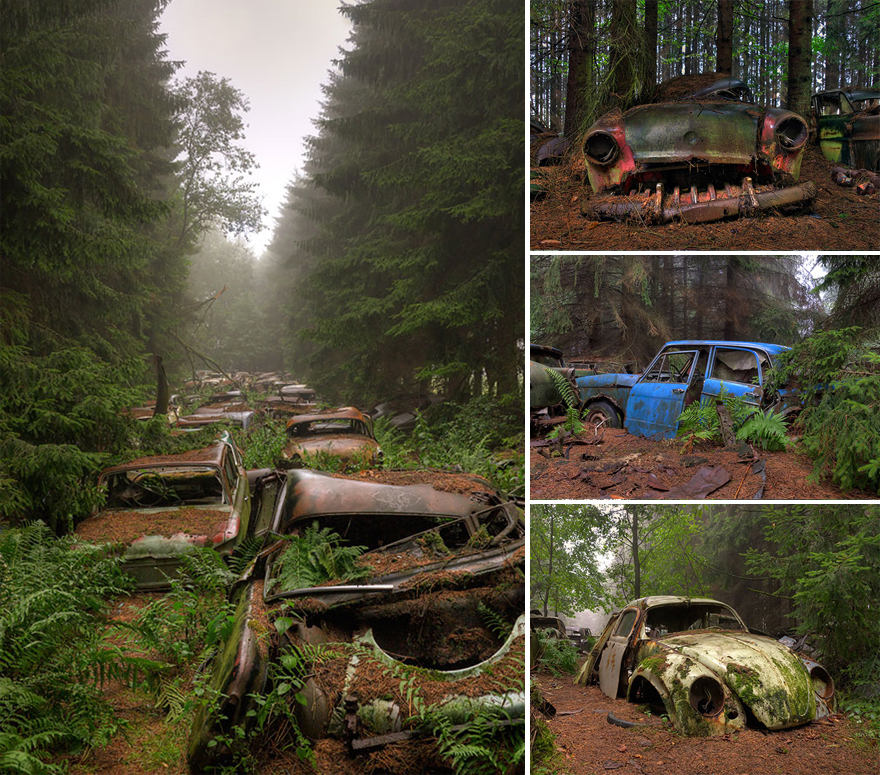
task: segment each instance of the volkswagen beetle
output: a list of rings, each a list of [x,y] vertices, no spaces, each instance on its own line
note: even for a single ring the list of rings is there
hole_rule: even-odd
[[[658,706],[681,733],[697,735],[725,734],[744,728],[750,718],[766,729],[777,730],[801,725],[832,714],[835,700],[834,683],[823,666],[770,637],[751,632],[732,608],[713,599],[660,596],[637,599],[614,613],[575,680],[582,685],[598,683],[602,692],[612,698],[624,697],[633,702]]]

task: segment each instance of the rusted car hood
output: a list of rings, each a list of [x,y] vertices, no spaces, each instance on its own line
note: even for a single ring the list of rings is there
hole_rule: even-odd
[[[712,671],[729,686],[762,724],[771,729],[780,729],[804,723],[816,717],[817,703],[809,674],[799,659],[790,649],[773,639],[748,633],[712,630],[669,635],[658,639],[660,645],[695,660]]]
[[[757,106],[733,104],[726,102],[695,102],[637,106],[624,114],[624,128],[626,141],[636,162],[653,163],[672,163],[696,159],[725,164],[748,164],[755,155],[757,124],[763,113]]]

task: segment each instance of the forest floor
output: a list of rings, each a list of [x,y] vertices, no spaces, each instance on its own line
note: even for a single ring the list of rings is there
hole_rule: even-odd
[[[807,456],[793,452],[771,452],[755,450],[752,458],[741,458],[736,450],[728,450],[708,442],[700,442],[689,448],[683,438],[657,441],[631,435],[624,429],[607,428],[597,444],[588,444],[594,437],[593,429],[587,429],[571,443],[563,444],[563,454],[540,438],[532,438],[530,454],[530,500],[655,499],[753,499],[762,487],[761,498],[767,500],[832,500],[877,498],[876,494],[855,490],[846,493],[828,481],[812,482],[813,463]],[[697,495],[675,491],[705,469],[716,483],[724,481],[724,470],[730,478],[711,492]]]
[[[548,192],[544,198],[532,203],[530,221],[531,249],[538,251],[667,251],[684,250],[817,251],[836,250],[857,251],[876,250],[880,242],[880,192],[865,196],[858,195],[853,188],[842,188],[831,181],[833,164],[824,158],[816,145],[809,144],[805,153],[801,169],[800,182],[812,181],[817,185],[819,193],[811,208],[796,215],[784,215],[766,211],[755,218],[741,218],[704,224],[671,223],[647,226],[633,222],[589,221],[581,215],[581,200],[592,196],[584,171],[573,164],[541,168],[542,180]]]
[[[854,724],[840,714],[793,729],[772,732],[750,729],[735,734],[705,738],[685,737],[674,731],[669,723],[656,716],[646,715],[639,706],[622,699],[613,700],[602,694],[598,686],[583,687],[574,684],[572,678],[532,672],[532,682],[540,687],[544,699],[556,707],[556,716],[545,720],[556,738],[559,765],[543,771],[569,775],[598,775],[605,772],[618,772],[622,775],[782,775],[873,775],[878,772],[878,748],[860,736]],[[608,723],[606,715],[611,712],[620,719],[637,723],[636,727],[624,728]]]

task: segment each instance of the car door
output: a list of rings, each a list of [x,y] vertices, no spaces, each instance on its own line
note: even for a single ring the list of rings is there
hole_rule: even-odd
[[[696,377],[699,349],[675,349],[662,351],[633,387],[627,402],[625,428],[633,435],[657,438],[673,438],[676,433],[680,415],[684,407],[686,393],[691,383]]]
[[[704,382],[702,400],[713,402],[720,396],[722,385],[727,393],[739,397],[752,406],[759,409],[763,395],[762,388],[765,372],[771,365],[769,357],[761,351],[749,348],[732,346],[715,346],[711,361],[708,378]]]
[[[599,663],[599,685],[603,693],[612,698],[616,698],[620,689],[623,665],[626,653],[630,646],[632,635],[639,622],[639,611],[635,608],[629,608],[622,612],[615,628],[609,638],[602,652]]]

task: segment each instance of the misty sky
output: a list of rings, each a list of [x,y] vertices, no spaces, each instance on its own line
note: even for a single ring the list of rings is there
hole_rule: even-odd
[[[303,163],[303,138],[316,132],[311,121],[319,115],[322,85],[349,33],[350,25],[338,12],[336,0],[172,0],[161,19],[160,31],[167,34],[166,45],[169,59],[186,61],[177,72],[177,78],[192,76],[202,69],[227,78],[250,100],[250,111],[245,118],[248,125],[245,146],[255,154],[260,167],[254,174],[268,215],[264,219],[265,229],[259,234],[250,236],[249,243],[256,255],[260,255],[268,243],[285,194],[285,187]]]

